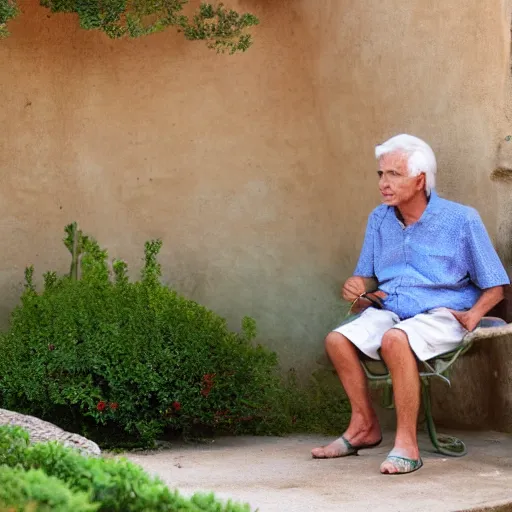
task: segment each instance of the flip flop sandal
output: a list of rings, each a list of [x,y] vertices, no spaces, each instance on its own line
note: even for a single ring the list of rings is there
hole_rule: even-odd
[[[358,455],[358,451],[363,449],[367,449],[376,447],[381,444],[382,440],[382,436],[377,442],[371,444],[363,445],[359,445],[353,446],[343,435],[336,441],[343,441],[340,443],[340,450],[338,454],[332,456],[312,455],[313,458],[318,459],[337,458],[354,455]],[[325,446],[321,448],[325,449]],[[326,453],[324,449],[324,454]]]
[[[399,471],[392,473],[384,472],[381,470],[381,474],[392,475],[409,474],[414,472],[420,469],[423,465],[422,459],[420,458],[417,460],[393,455],[389,455],[383,463],[390,463]]]

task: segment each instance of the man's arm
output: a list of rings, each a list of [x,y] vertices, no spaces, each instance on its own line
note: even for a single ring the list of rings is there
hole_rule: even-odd
[[[352,302],[359,297],[361,298],[354,305],[353,312],[361,311],[372,305],[373,301],[377,302],[387,297],[386,293],[378,290],[378,281],[375,275],[375,267],[374,263],[376,257],[374,244],[379,222],[374,210],[369,216],[362,248],[353,276],[346,280],[342,288],[342,298],[347,301]],[[365,293],[373,300],[360,296]]]
[[[479,299],[471,309],[467,311],[460,311],[450,310],[451,312],[457,319],[468,331],[472,331],[476,328],[482,317],[504,298],[504,286],[497,286],[484,290]]]
[[[465,328],[471,331],[476,327],[484,315],[504,298],[504,286],[510,283],[508,276],[493,245],[479,214],[476,210],[470,209],[464,226],[465,248],[469,257],[469,266],[468,271],[471,281],[483,291],[479,299],[470,310],[465,312],[457,311],[451,311],[454,315]]]
[[[464,229],[464,249],[468,258],[468,271],[470,279],[475,285],[483,291],[510,284],[510,280],[489,236],[480,216],[476,210],[470,209]]]
[[[375,257],[374,250],[375,222],[373,212],[368,219],[363,243],[356,267],[353,276],[347,279],[342,288],[342,298],[347,301],[353,301],[365,292],[373,291],[377,289],[377,283],[375,277],[374,261]]]

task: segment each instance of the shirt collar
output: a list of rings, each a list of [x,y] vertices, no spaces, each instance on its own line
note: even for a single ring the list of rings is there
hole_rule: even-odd
[[[439,209],[439,205],[440,199],[435,190],[436,189],[432,189],[428,201],[427,205],[422,215],[415,224],[418,224],[424,222],[437,213]],[[402,228],[405,229],[407,226],[402,222],[397,214],[397,210],[393,209],[393,213],[396,219]]]
[[[429,200],[426,208],[422,215],[418,221],[418,222],[426,220],[439,211],[439,207],[440,199],[435,189],[432,189],[431,191]]]

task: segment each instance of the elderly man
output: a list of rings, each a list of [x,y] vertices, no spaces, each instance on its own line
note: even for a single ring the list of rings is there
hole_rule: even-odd
[[[382,440],[379,424],[370,400],[367,382],[359,361],[360,352],[374,359],[383,358],[392,375],[397,421],[397,428],[394,447],[379,469],[385,474],[410,473],[423,466],[417,442],[417,423],[420,404],[420,386],[417,360],[424,361],[456,348],[467,333],[475,328],[483,316],[503,298],[503,286],[509,283],[509,279],[495,251],[477,211],[472,208],[440,198],[435,192],[436,158],[430,146],[418,138],[408,135],[397,135],[376,148],[379,183],[383,203],[370,214],[361,254],[353,276],[344,283],[342,295],[345,300],[354,302],[362,312],[356,319],[337,328],[325,338],[326,350],[337,371],[351,404],[352,412],[350,424],[342,436],[327,446],[313,449],[313,458],[331,458],[357,454],[358,450],[377,446]],[[373,296],[381,298],[383,307],[379,308],[363,296],[371,280],[379,285]]]

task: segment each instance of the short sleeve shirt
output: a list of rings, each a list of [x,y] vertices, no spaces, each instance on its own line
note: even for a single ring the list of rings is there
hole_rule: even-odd
[[[421,217],[416,223],[406,226],[398,218],[394,207],[381,205],[370,214],[362,250],[354,275],[365,277],[375,277],[379,283],[379,288],[388,294],[383,307],[396,313],[402,320],[438,307],[445,307],[457,310],[468,310],[475,304],[484,289],[511,283],[508,276],[494,248],[478,212],[473,208],[441,198],[433,190],[427,206]]]

